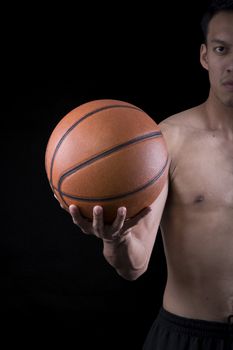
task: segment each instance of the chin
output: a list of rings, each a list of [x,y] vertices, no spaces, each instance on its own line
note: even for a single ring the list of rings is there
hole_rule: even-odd
[[[226,107],[229,108],[233,108],[233,95],[232,98],[228,99],[224,98],[226,99],[222,98],[221,100],[222,104]]]

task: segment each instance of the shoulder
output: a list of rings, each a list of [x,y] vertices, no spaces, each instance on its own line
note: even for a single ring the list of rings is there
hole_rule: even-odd
[[[165,119],[158,124],[164,138],[167,147],[170,160],[170,173],[172,173],[174,169],[179,158],[180,151],[185,149],[185,145],[198,135],[201,129],[203,129],[203,114],[204,116],[203,108],[203,104],[198,106],[194,107],[173,115]]]
[[[185,139],[187,136],[190,137],[201,129],[203,128],[203,108],[204,104],[197,106],[183,111],[168,117],[160,122],[159,125],[161,131],[165,139],[169,146],[173,148]]]
[[[204,104],[197,106],[180,112],[170,116],[159,123],[161,130],[163,129],[165,133],[168,129],[178,130],[182,128],[193,129],[202,128],[203,126],[203,122]]]

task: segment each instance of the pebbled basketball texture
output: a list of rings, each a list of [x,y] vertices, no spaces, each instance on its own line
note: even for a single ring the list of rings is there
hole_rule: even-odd
[[[100,99],[87,102],[75,108],[65,115],[55,127],[50,136],[47,144],[45,156],[45,168],[51,188],[60,202],[67,210],[70,204],[76,204],[84,216],[91,220],[94,205],[101,205],[104,209],[104,219],[106,223],[111,223],[116,216],[117,208],[124,205],[127,209],[127,218],[132,217],[151,204],[159,195],[166,181],[168,170],[168,155],[165,142],[157,123],[141,109],[134,105],[123,101],[107,99]]]

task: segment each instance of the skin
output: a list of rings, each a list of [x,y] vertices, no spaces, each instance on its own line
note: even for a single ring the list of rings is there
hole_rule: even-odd
[[[209,96],[203,104],[169,117],[159,124],[166,141],[170,157],[168,181],[160,195],[154,203],[134,218],[125,221],[126,208],[119,208],[113,226],[104,225],[102,208],[98,206],[93,209],[93,222],[88,221],[80,215],[78,208],[72,204],[69,209],[74,223],[78,225],[84,233],[97,235],[103,242],[103,253],[106,259],[122,277],[132,281],[142,275],[147,269],[159,226],[161,228],[168,269],[168,276],[162,304],[166,310],[184,317],[213,321],[226,322],[229,315],[233,313],[233,120],[233,12],[220,12],[211,19],[206,43],[201,46],[200,59],[202,66],[208,71],[210,83]]]

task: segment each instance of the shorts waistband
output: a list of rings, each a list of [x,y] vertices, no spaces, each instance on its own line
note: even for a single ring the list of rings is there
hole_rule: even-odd
[[[220,338],[227,337],[233,337],[233,323],[232,325],[231,320],[227,323],[218,322],[214,321],[210,321],[195,319],[186,318],[172,313],[164,309],[162,306],[159,312],[157,319],[160,324],[167,328],[173,328],[171,329],[181,332],[179,333],[184,333],[197,336],[208,336]]]

